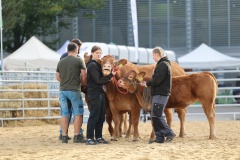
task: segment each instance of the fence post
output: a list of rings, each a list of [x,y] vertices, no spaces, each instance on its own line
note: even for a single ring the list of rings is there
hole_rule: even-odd
[[[50,107],[49,94],[49,72],[47,72],[47,92],[48,106],[48,117],[50,117]]]
[[[24,101],[25,103],[24,89],[24,79],[23,72],[21,72],[21,77],[22,83],[21,81],[22,87],[22,108],[23,108],[22,112],[23,114],[23,118],[25,118],[25,106]]]

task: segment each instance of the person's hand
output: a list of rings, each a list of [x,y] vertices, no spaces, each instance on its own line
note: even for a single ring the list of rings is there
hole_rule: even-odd
[[[115,76],[117,72],[117,71],[112,70],[112,74]]]
[[[112,69],[112,74],[115,75],[116,75],[117,72],[119,68],[118,66],[114,66],[113,71]]]
[[[115,67],[114,65],[113,71],[117,72],[119,69],[120,68],[116,65]]]
[[[143,81],[141,82],[140,83],[141,86],[147,87],[146,83],[147,82]]]

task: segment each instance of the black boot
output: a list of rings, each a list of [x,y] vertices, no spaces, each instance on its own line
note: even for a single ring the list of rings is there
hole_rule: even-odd
[[[68,136],[66,135],[67,136],[62,136],[62,143],[68,143]]]

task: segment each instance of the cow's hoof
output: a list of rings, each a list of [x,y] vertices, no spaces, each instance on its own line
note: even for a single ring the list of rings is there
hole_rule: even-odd
[[[111,138],[110,141],[117,141],[119,140],[115,139]]]
[[[183,138],[188,134],[179,134],[179,137]]]
[[[130,136],[130,134],[128,132],[125,136],[125,138],[129,138]]]
[[[133,139],[132,143],[133,142],[136,142],[140,140],[136,139]]]
[[[211,140],[217,139],[218,138],[214,135],[210,135],[209,138]]]

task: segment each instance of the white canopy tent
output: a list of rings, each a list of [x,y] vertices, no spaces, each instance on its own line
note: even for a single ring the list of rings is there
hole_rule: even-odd
[[[61,47],[62,48],[59,48],[56,52],[61,55],[67,52],[67,47],[70,42],[68,39]]]
[[[208,69],[227,68],[236,68],[240,66],[240,59],[228,56],[219,52],[215,50],[203,43],[198,47],[192,51],[185,55],[177,59],[181,67],[190,69]]]
[[[56,53],[56,52],[49,48],[45,45],[39,40],[35,37],[33,36],[22,46],[17,50],[7,57],[4,60],[5,69],[8,70],[20,70],[39,69],[37,70],[46,69],[54,69],[56,68],[60,58],[60,55]]]

